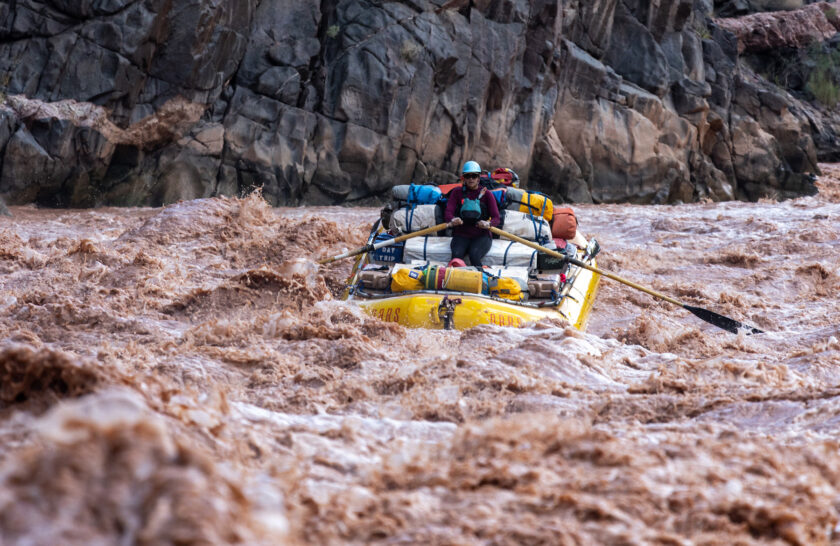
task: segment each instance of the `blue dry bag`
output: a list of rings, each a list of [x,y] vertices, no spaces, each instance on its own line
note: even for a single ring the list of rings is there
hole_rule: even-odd
[[[411,184],[408,192],[407,201],[409,205],[436,204],[441,197],[441,191],[437,186],[425,185],[419,185]]]

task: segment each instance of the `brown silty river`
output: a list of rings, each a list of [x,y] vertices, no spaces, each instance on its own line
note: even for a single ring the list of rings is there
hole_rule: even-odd
[[[11,206],[14,218],[0,218],[0,539],[3,545],[106,544],[817,544],[840,543],[840,273],[840,167],[824,164],[820,195],[782,202],[695,204],[674,206],[576,205],[582,232],[601,241],[600,267],[681,300],[757,326],[767,333],[750,337],[719,330],[679,308],[604,278],[586,334],[549,319],[517,330],[485,325],[465,331],[411,330],[367,316],[338,298],[353,260],[319,268],[314,260],[363,245],[377,208],[272,209],[259,198],[198,200],[156,209],[44,210]]]

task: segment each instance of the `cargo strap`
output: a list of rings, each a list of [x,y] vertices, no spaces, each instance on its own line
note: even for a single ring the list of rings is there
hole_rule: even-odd
[[[416,203],[409,206],[411,207],[406,207],[405,212],[405,220],[406,230],[411,233],[412,230],[413,218],[416,206]],[[410,212],[410,217],[409,215]]]
[[[510,248],[512,248],[515,243],[513,242],[509,242],[509,243],[505,250],[503,257],[503,266],[507,266],[507,259]]]
[[[547,204],[548,197],[536,192],[526,192],[527,199],[528,213],[531,220],[534,231],[535,239],[540,242],[543,240],[542,228],[543,226],[542,221]],[[540,222],[537,221],[533,212],[537,207],[531,205],[531,195],[541,195],[543,198],[542,206],[539,214]]]
[[[507,262],[508,254],[509,250],[517,243],[511,241],[506,248],[503,255],[503,261],[502,266],[508,266]],[[536,258],[538,254],[538,250],[534,250],[531,255],[531,257],[529,260],[529,268],[532,268],[536,266]]]

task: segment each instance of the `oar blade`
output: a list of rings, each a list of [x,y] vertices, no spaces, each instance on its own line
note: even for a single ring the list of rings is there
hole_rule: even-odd
[[[703,308],[686,305],[682,306],[699,318],[707,322],[737,335],[740,329],[746,330],[747,335],[764,333],[763,331],[754,327],[735,320]]]

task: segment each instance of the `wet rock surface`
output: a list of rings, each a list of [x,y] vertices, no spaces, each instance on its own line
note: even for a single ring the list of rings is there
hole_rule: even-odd
[[[811,107],[814,95],[786,93],[785,84],[738,57],[781,47],[801,49],[812,42],[831,42],[838,24],[833,5],[796,2],[723,2],[596,0],[511,0],[503,2],[249,0],[227,4],[204,0],[83,3],[30,0],[8,4],[0,13],[0,69],[6,105],[0,112],[0,195],[7,203],[81,207],[105,205],[151,206],[216,195],[237,196],[259,187],[272,205],[333,204],[381,196],[395,183],[452,181],[464,159],[477,159],[485,168],[512,167],[529,187],[549,192],[557,200],[587,202],[675,202],[795,196],[812,193],[816,159],[831,159],[836,152],[836,116],[831,109]],[[772,115],[738,109],[736,103],[755,102],[757,95],[773,95]],[[724,14],[747,15],[739,20],[713,18]],[[785,8],[784,15],[750,12]],[[79,111],[101,120],[92,125]]]
[[[736,35],[739,43],[739,52],[759,52],[781,47],[804,48],[815,42],[822,42],[834,36],[840,23],[836,9],[831,3],[822,2],[789,12],[785,11],[752,14],[739,18],[726,18],[718,20],[717,24]]]

